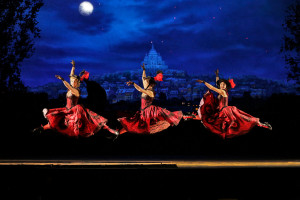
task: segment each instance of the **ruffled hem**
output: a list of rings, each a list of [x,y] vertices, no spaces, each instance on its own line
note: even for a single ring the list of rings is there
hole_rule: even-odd
[[[204,96],[200,103],[199,111],[199,115],[201,118],[203,124],[207,129],[216,134],[221,136],[223,139],[227,138],[231,138],[248,133],[251,129],[259,123],[259,119],[252,116],[248,114],[243,111],[238,109],[234,106],[230,106],[224,107],[220,112],[217,108],[217,101],[211,92],[207,92]]]
[[[170,126],[178,125],[183,115],[181,111],[179,111],[171,112],[167,110],[157,106],[151,105],[145,109],[136,113],[133,117],[129,118],[124,118],[126,117],[120,118],[118,119],[123,127],[123,128],[129,132],[140,134],[153,134],[161,131],[166,129]]]
[[[80,136],[87,137],[94,135],[97,132],[106,124],[107,120],[103,117],[88,109],[80,105],[77,105],[69,109],[65,108],[60,108],[50,109],[46,115],[46,117],[49,123],[50,127],[61,133],[72,137],[76,137]]]

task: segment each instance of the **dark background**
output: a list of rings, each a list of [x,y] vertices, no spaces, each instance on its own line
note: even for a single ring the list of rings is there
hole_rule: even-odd
[[[256,117],[259,117],[262,122],[267,121],[272,125],[273,129],[272,131],[259,127],[255,127],[248,133],[242,136],[224,140],[220,137],[206,130],[200,121],[181,121],[177,127],[171,127],[159,133],[152,135],[137,135],[129,133],[122,134],[116,141],[106,138],[111,135],[105,130],[101,130],[96,134],[88,138],[79,137],[75,138],[65,136],[52,130],[48,130],[40,134],[33,134],[31,130],[47,122],[41,112],[43,108],[65,107],[65,97],[63,96],[54,100],[48,100],[46,94],[41,94],[25,93],[27,94],[9,95],[1,99],[3,107],[1,112],[6,114],[0,123],[2,123],[1,156],[9,158],[50,158],[65,157],[99,158],[102,156],[141,156],[145,158],[174,156],[175,157],[190,157],[212,159],[232,158],[237,159],[280,159],[299,158],[299,152],[298,147],[299,135],[297,130],[299,109],[297,105],[299,101],[299,96],[288,94],[275,94],[266,99],[256,99],[246,95],[242,98],[237,99],[233,99],[228,103]],[[80,99],[78,102],[87,107],[93,107],[93,111],[105,117],[109,120],[108,125],[113,128],[121,128],[119,123],[116,119],[120,117],[133,115],[140,108],[140,102],[120,102],[116,104],[98,105],[89,106],[87,99]],[[167,107],[170,111],[181,110],[179,102],[173,101],[161,102],[157,100],[153,103],[162,107]]]

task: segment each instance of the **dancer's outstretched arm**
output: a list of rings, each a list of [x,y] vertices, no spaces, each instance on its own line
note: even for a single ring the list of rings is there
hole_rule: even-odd
[[[134,85],[134,86],[138,91],[146,94],[151,97],[154,97],[154,95],[153,91],[149,90],[142,89],[142,88],[133,82],[132,81],[128,81],[127,83],[128,87],[130,85]]]
[[[210,89],[218,93],[224,97],[227,97],[227,95],[225,91],[226,90],[219,89],[206,82],[202,80],[197,80],[197,82],[202,83],[203,83]]]
[[[146,89],[146,88],[148,85],[147,81],[143,78],[146,78],[146,74],[144,62],[142,66],[141,64],[142,70],[143,68],[142,80],[144,89]]]
[[[79,89],[77,89],[73,87],[59,75],[55,75],[56,78],[63,81],[63,83],[71,92],[73,94],[78,97],[80,96],[80,94],[78,90]]]

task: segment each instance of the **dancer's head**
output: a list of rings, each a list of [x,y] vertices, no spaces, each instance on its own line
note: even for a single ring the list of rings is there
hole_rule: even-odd
[[[76,88],[80,87],[80,83],[84,81],[82,80],[88,80],[89,78],[89,72],[88,72],[84,70],[81,72],[80,72],[79,76],[75,75],[71,75],[69,76],[70,78],[70,83],[72,87]]]
[[[219,88],[225,90],[229,91],[227,90],[234,88],[235,86],[235,82],[234,84],[233,79],[225,80],[227,79],[219,79],[217,82],[218,89]]]
[[[70,76],[70,83],[72,87],[76,88],[80,87],[80,77],[76,75],[72,75],[74,76]]]

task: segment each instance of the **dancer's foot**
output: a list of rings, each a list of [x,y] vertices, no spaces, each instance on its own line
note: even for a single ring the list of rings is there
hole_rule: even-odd
[[[46,108],[45,108],[41,111],[43,112],[43,116],[46,118],[46,114],[48,113],[48,109]]]
[[[113,138],[113,142],[114,141],[118,138],[120,134],[118,130],[115,130],[114,135],[115,133],[115,137]]]
[[[262,123],[260,122],[259,121],[259,126],[265,128],[270,129],[268,130],[272,130],[272,126],[267,122]]]
[[[103,128],[107,130],[114,135],[112,137],[110,136],[106,138],[110,139],[113,139],[113,141],[117,139],[120,134],[118,130],[116,130],[112,129],[105,124]]]
[[[197,117],[194,115],[183,115],[183,119],[186,121],[191,120]]]
[[[105,136],[106,138],[112,140],[114,142],[119,136],[120,135],[118,131],[116,129],[115,132],[110,132],[113,133],[108,136]]]
[[[193,115],[195,116],[194,120],[201,120],[200,116],[198,115],[199,114],[194,112]]]
[[[43,126],[39,126],[41,127],[38,127],[32,130],[32,133],[36,134],[40,134],[43,133],[44,129]]]

